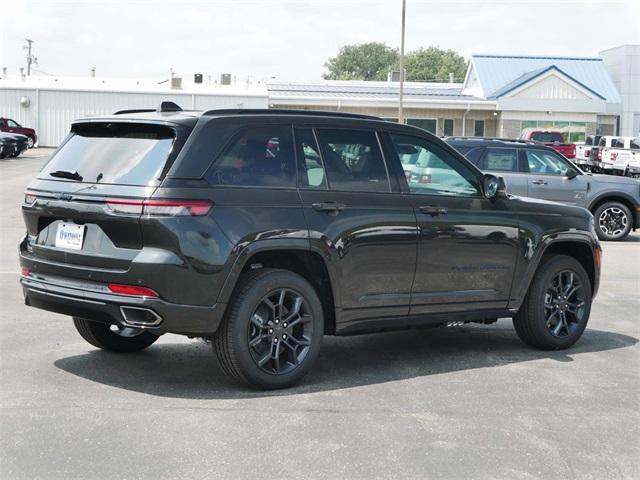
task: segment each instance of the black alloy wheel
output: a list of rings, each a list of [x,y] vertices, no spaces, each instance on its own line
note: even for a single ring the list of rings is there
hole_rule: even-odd
[[[579,277],[572,270],[562,270],[555,275],[548,284],[544,299],[545,317],[545,322],[551,334],[557,337],[563,337],[570,336],[578,327],[584,319],[586,302],[584,296],[584,289]]]
[[[308,353],[313,333],[313,320],[304,298],[300,293],[292,289],[280,288],[269,293],[262,298],[251,317],[248,327],[248,343],[252,358],[258,367],[267,373],[278,375],[289,373],[303,362]]]

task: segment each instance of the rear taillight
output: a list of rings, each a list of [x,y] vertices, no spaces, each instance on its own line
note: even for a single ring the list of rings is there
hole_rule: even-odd
[[[600,160],[602,159],[602,150],[598,150],[597,155],[597,159]]]
[[[30,206],[34,204],[37,199],[37,197],[35,193],[30,191],[26,191],[24,194],[24,204],[28,206]]]
[[[108,290],[112,293],[123,295],[142,297],[151,297],[155,298],[159,297],[158,293],[152,289],[147,287],[130,285],[116,284],[111,283],[107,285]]]
[[[610,155],[611,160],[614,161],[615,161],[618,155],[618,153],[616,152],[612,152]]]
[[[207,215],[213,206],[212,202],[201,200],[179,200],[149,199],[145,200],[127,199],[107,199],[106,204],[110,211],[115,214],[161,216],[200,216]]]

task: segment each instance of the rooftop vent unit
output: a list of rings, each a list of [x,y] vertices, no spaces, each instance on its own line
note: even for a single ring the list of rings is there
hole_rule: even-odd
[[[220,84],[223,85],[231,85],[231,75],[232,74],[224,73],[220,75]]]
[[[175,77],[175,76],[171,78],[171,88],[174,89],[181,89],[182,87],[182,78],[180,77]]]
[[[390,82],[400,82],[400,72],[399,70],[397,71],[389,71],[387,77],[387,81]]]
[[[203,82],[203,74],[199,73],[195,73],[197,74],[194,74],[194,83],[197,84],[202,84]]]

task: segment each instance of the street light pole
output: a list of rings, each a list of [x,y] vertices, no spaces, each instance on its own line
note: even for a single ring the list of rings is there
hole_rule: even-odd
[[[405,75],[404,68],[405,37],[405,27],[406,5],[406,0],[402,0],[402,9],[401,32],[400,60],[399,92],[399,98],[398,123],[404,123],[403,101],[404,85],[404,77]]]

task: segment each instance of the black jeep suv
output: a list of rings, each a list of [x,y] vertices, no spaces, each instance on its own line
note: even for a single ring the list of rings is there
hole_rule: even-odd
[[[233,377],[256,388],[285,388],[301,378],[317,359],[323,334],[340,335],[422,326],[469,322],[491,323],[500,317],[512,316],[517,333],[525,343],[543,349],[565,349],[576,342],[585,329],[599,281],[601,252],[590,212],[583,208],[507,196],[500,178],[482,173],[446,143],[420,129],[357,115],[302,111],[254,110],[181,111],[173,104],[154,111],[127,111],[108,117],[75,121],[70,134],[27,189],[22,209],[28,233],[20,245],[21,281],[27,305],[72,316],[79,334],[92,345],[118,353],[146,349],[164,332],[209,338],[223,369]],[[430,158],[428,170],[417,166],[425,156]]]

